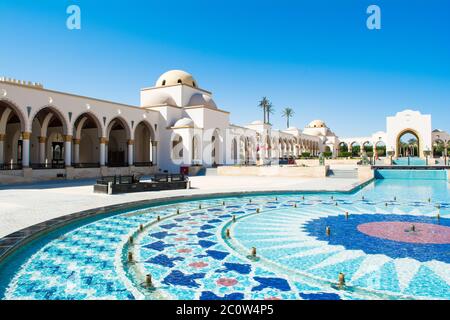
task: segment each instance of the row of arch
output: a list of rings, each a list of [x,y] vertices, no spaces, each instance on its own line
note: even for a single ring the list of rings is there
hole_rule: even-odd
[[[354,141],[349,144],[345,142],[340,142],[339,146],[338,155],[346,155],[350,154],[355,157],[360,156],[364,154],[372,154],[377,156],[382,157],[386,156],[386,142],[380,140],[376,142],[366,141],[362,142]]]
[[[278,158],[298,157],[304,153],[307,153],[311,155],[317,155],[319,152],[319,144],[316,142],[308,140],[294,138],[294,139],[272,137],[271,139],[267,134],[264,144],[260,134],[256,134],[256,138],[246,136],[234,137],[231,144],[231,158],[234,164],[254,164],[254,162],[263,158],[269,159]]]
[[[214,166],[222,164],[221,157],[221,151],[220,147],[223,140],[220,133],[220,130],[216,128],[213,130],[212,134],[203,136],[201,132],[184,135],[175,132],[172,136],[171,141],[171,158],[174,163],[196,165],[204,164]],[[209,141],[203,140],[206,136]]]
[[[132,129],[122,117],[118,116],[106,123],[107,119],[103,118],[104,126],[96,115],[89,110],[76,117],[73,125],[69,125],[70,121],[54,106],[46,106],[30,115],[31,122],[27,123],[24,116],[19,108],[9,101],[0,100],[0,164],[19,164],[25,167],[29,166],[43,168],[71,166],[94,166],[107,165],[112,166],[141,165],[150,165],[156,163],[156,153],[155,128],[146,120],[141,121]]]

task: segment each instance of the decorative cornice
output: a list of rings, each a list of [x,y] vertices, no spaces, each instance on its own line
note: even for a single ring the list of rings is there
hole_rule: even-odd
[[[72,137],[73,139],[72,135],[64,135],[64,137],[63,137],[65,142],[72,142]]]

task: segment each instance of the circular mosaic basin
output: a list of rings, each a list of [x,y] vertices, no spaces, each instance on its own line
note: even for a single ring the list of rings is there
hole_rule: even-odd
[[[52,232],[13,255],[1,264],[0,297],[4,299],[265,299],[377,299],[421,298],[450,299],[450,270],[448,233],[449,221],[444,211],[440,220],[435,219],[436,210],[432,203],[414,200],[392,201],[386,206],[387,200],[371,197],[368,192],[365,199],[361,200],[361,194],[347,195],[305,194],[246,196],[181,202],[127,211]],[[335,285],[340,272],[345,274],[347,286],[345,290],[338,290]],[[152,286],[146,284],[147,276],[151,276]],[[415,226],[414,234],[410,233],[411,225]],[[256,248],[256,258],[250,253]],[[331,233],[324,232],[328,226]]]
[[[373,222],[362,224],[357,227],[358,231],[370,236],[390,240],[401,242],[423,244],[450,244],[450,229],[449,227],[426,223],[414,223],[391,221],[393,222]]]

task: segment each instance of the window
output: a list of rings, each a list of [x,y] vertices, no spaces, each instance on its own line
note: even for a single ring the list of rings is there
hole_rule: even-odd
[[[195,82],[191,83],[193,84],[193,87],[197,87],[196,86]]]
[[[179,83],[177,84],[182,84],[182,80],[180,79],[179,78],[177,82]]]
[[[162,82],[162,86],[165,86],[166,84],[166,80],[163,80]]]

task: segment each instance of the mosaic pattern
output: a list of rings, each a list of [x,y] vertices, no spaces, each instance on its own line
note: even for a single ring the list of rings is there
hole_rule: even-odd
[[[5,286],[3,299],[283,299],[449,298],[450,298],[450,263],[448,259],[448,244],[409,243],[384,239],[359,231],[358,227],[370,223],[405,222],[436,226],[436,205],[441,205],[439,226],[448,227],[449,197],[447,184],[436,182],[405,188],[404,183],[382,182],[368,187],[354,195],[315,194],[227,198],[187,202],[138,210],[102,219],[75,229],[35,250],[11,276],[6,283],[0,281],[0,287]],[[337,290],[335,285],[339,271],[346,274],[347,290]],[[143,285],[147,274],[152,276],[153,287],[149,288]],[[127,252],[133,252],[133,263],[126,263]],[[257,259],[249,255],[254,246],[257,250]],[[231,239],[224,237],[226,228],[230,230]],[[330,237],[325,234],[326,225],[331,227]],[[133,244],[128,243],[129,235],[135,235]],[[142,232],[135,233],[141,224],[145,226]],[[346,210],[350,216],[345,219]],[[162,221],[155,221],[158,215]]]

